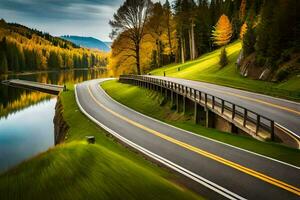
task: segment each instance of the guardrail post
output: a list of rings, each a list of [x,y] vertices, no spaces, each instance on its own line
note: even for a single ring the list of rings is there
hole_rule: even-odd
[[[214,109],[215,105],[215,98],[216,97],[212,96],[212,109]]]
[[[275,121],[271,120],[271,128],[270,126],[271,130],[270,129],[271,137],[271,141],[274,141],[275,139],[275,135],[274,126],[274,122]]]
[[[224,103],[225,105],[223,98],[221,101],[221,112],[223,115],[224,111]]]
[[[257,115],[256,126],[256,135],[259,131],[260,123],[260,115]]]
[[[207,105],[207,94],[205,92],[205,105]]]
[[[199,98],[199,102],[201,102],[202,98],[202,94],[199,90],[198,92]]]
[[[232,119],[236,118],[235,117],[235,104],[232,104]]]
[[[244,108],[244,112],[243,121],[243,125],[245,128],[247,121],[247,117],[248,113],[247,115],[248,111],[248,110]]]

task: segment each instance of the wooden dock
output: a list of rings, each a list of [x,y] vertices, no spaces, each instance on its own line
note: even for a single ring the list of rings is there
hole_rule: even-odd
[[[14,87],[26,89],[35,90],[46,93],[57,95],[66,88],[63,87],[65,86],[58,85],[48,84],[36,82],[24,80],[16,79],[10,79],[12,80],[8,80],[2,81],[2,84]]]

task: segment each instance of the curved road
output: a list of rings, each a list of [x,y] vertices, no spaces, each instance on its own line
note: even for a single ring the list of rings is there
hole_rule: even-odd
[[[109,97],[99,85],[99,83],[108,79],[100,79],[85,82],[76,86],[75,90],[77,102],[82,112],[86,115],[93,121],[105,129],[117,138],[150,157],[180,173],[191,180],[200,187],[207,188],[211,191],[210,197],[214,199],[224,198],[233,199],[300,199],[300,168],[280,162],[246,151],[179,129],[143,115],[132,110],[120,104]]]

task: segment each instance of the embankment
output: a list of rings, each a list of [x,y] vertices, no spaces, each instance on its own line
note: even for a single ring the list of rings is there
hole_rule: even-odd
[[[58,95],[57,102],[55,108],[55,115],[53,120],[54,126],[54,137],[55,145],[59,144],[63,142],[66,136],[69,129],[69,126],[65,120],[63,116],[63,105],[61,101],[61,97],[59,96]]]

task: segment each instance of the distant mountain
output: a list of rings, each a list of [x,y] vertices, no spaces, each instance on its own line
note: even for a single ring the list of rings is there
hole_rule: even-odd
[[[104,42],[95,38],[91,37],[73,36],[61,36],[61,38],[69,41],[77,45],[82,47],[94,49],[98,49],[106,52],[110,51],[110,46]]]
[[[110,48],[111,48],[112,42],[103,42]]]

